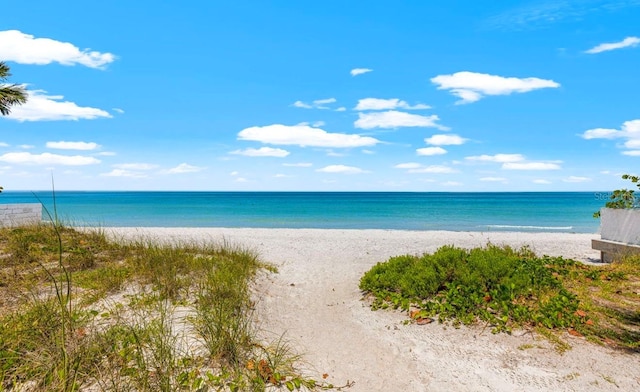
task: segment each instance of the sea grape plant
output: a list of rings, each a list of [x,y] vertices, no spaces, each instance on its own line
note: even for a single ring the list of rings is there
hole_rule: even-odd
[[[634,189],[622,189],[614,190],[611,194],[609,200],[605,205],[606,208],[623,209],[640,208],[640,198],[636,194]],[[629,180],[640,189],[640,176],[625,174],[622,175],[622,179]],[[600,218],[600,211],[598,211],[593,214],[594,218]]]

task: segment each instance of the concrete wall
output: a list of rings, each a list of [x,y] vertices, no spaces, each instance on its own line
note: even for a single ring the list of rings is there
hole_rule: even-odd
[[[0,227],[7,227],[25,225],[37,223],[40,223],[42,219],[42,205],[39,203],[23,203],[19,204],[0,204]]]
[[[621,209],[601,208],[601,238],[604,240],[614,241],[629,244],[640,245],[640,209]]]

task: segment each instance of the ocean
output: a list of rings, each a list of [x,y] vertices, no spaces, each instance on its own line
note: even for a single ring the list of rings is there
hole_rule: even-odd
[[[558,232],[597,233],[600,221],[592,217],[593,213],[603,206],[608,195],[596,192],[515,192],[493,193],[347,192],[129,192],[57,191],[54,198],[51,192],[29,192],[7,191],[0,194],[0,203],[25,203],[42,202],[52,216],[56,210],[59,220],[74,225],[109,227],[223,227],[290,228],[373,229],[420,230]]]

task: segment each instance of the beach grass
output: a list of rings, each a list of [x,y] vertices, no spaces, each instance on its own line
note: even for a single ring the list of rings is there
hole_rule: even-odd
[[[227,243],[162,243],[153,239],[129,241],[110,241],[100,229],[76,230],[57,223],[0,229],[0,390],[56,391],[97,390],[112,391],[243,390],[332,388],[312,379],[303,377],[296,371],[297,355],[283,337],[271,343],[259,339],[259,325],[253,315],[254,304],[250,287],[253,278],[261,271],[275,271],[274,267],[261,261],[255,252]]]
[[[401,309],[409,314],[411,322],[426,323],[437,318],[441,322],[450,322],[456,325],[481,323],[495,332],[510,332],[515,329],[529,329],[550,340],[560,352],[570,348],[566,338],[570,335],[584,338],[597,343],[635,352],[640,351],[640,258],[626,258],[607,265],[589,265],[560,257],[537,256],[528,248],[515,249],[490,244],[483,248],[465,249],[449,246],[442,247],[432,254],[398,256],[376,265],[361,278],[360,287],[371,300],[372,309],[390,308]]]

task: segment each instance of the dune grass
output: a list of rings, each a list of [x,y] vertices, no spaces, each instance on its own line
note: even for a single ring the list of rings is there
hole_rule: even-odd
[[[376,265],[361,278],[360,288],[372,298],[371,305],[374,310],[390,307],[407,311],[411,320],[420,322],[437,317],[440,322],[451,322],[455,325],[464,324],[483,323],[495,332],[510,332],[515,328],[533,329],[553,342],[560,351],[569,347],[560,332],[631,351],[640,351],[640,258],[628,258],[609,265],[593,266],[558,257],[538,257],[527,248],[515,249],[490,245],[469,250],[448,246],[442,247],[432,254],[398,256]]]
[[[0,229],[0,390],[43,391],[72,391],[81,390],[128,391],[227,390],[234,391],[276,389],[328,389],[333,387],[299,375],[295,366],[298,358],[283,339],[270,343],[259,342],[249,283],[261,269],[274,271],[273,267],[260,261],[254,252],[227,244],[218,245],[189,243],[163,244],[153,240],[111,241],[99,230],[80,231],[57,224]]]

